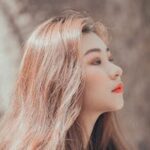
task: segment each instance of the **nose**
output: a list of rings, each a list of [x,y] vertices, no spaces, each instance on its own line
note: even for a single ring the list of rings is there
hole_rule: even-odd
[[[110,74],[111,79],[115,80],[120,77],[122,76],[123,72],[122,68],[116,65],[114,65],[114,66],[111,73]]]

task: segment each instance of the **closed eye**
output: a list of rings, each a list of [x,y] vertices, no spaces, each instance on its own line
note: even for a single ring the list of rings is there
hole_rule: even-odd
[[[94,60],[92,64],[95,65],[100,65],[101,64],[101,60],[98,58]],[[110,59],[109,57],[109,61],[112,62],[115,60],[111,57]]]
[[[99,59],[95,59],[92,64],[95,65],[97,65],[101,64],[101,60],[98,58]]]
[[[109,58],[109,61],[113,62],[115,60],[113,58]]]

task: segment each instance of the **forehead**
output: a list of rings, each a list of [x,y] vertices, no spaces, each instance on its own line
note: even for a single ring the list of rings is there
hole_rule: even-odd
[[[80,49],[82,54],[85,54],[87,50],[95,48],[98,48],[102,50],[102,51],[106,51],[107,47],[107,46],[97,34],[93,32],[91,32],[89,33],[83,34],[82,39],[81,37]]]

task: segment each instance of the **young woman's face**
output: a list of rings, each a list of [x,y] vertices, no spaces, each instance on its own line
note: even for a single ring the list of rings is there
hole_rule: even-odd
[[[112,92],[113,89],[120,83],[122,83],[121,78],[122,73],[122,69],[111,61],[112,57],[111,53],[106,45],[97,34],[96,34],[92,32],[90,33],[84,34],[81,40],[81,51],[83,59],[82,59],[85,66],[86,84],[84,93],[83,104],[83,109],[88,111],[97,112],[105,112],[118,110],[122,108],[124,104],[123,97],[123,93]]]

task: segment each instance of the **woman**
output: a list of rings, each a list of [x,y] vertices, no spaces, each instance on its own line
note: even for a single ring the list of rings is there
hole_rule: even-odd
[[[108,43],[109,41],[106,27],[102,23],[94,21],[87,13],[72,10],[61,12],[63,13],[50,19],[41,24],[32,34],[26,43],[24,47],[25,52],[22,60],[14,92],[9,110],[4,116],[1,122],[0,131],[0,149],[3,150],[60,150],[81,150],[85,149],[94,150],[129,150],[128,145],[122,135],[119,127],[115,113],[122,108],[124,103],[123,96],[123,85],[121,79],[122,73],[123,73],[121,68],[113,63],[112,55],[108,47]]]

